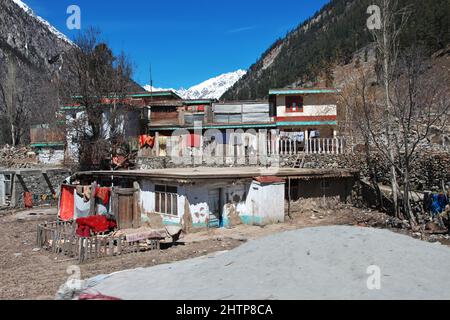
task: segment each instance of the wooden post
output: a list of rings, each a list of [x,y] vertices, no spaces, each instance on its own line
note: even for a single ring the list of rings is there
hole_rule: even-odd
[[[109,250],[110,250],[109,254],[110,256],[114,256],[114,242],[112,238],[109,238]]]
[[[155,135],[155,144],[154,148],[155,146],[156,157],[159,157],[160,153],[159,135],[159,132],[156,132]]]
[[[91,215],[91,216],[96,214],[95,197],[95,191],[97,187],[97,183],[94,181],[91,185],[91,193],[90,204],[90,208],[89,215]]]
[[[83,238],[80,237],[78,241],[78,255],[79,263],[82,263],[84,258],[83,242]]]
[[[89,255],[89,238],[85,238],[83,242],[84,252],[84,260],[82,261],[87,261],[89,258],[88,253]]]
[[[118,241],[117,247],[118,245],[118,249],[117,251],[118,255],[120,255],[122,251],[122,237],[119,237],[117,241]]]
[[[140,188],[139,184],[136,180],[133,184],[134,189],[133,204],[133,216],[132,227],[135,228],[139,228],[141,225],[141,214],[140,207],[141,209],[140,202]]]
[[[288,177],[288,214],[289,218],[292,218],[291,215],[290,207],[291,203],[291,179],[292,178]]]

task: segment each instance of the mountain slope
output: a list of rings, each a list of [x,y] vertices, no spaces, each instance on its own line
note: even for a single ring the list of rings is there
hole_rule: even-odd
[[[238,71],[223,74],[205,81],[188,89],[181,89],[177,90],[172,88],[163,89],[163,88],[152,88],[148,85],[143,87],[148,91],[152,90],[155,91],[159,91],[170,90],[175,92],[181,97],[185,99],[218,99],[230,88],[240,79],[247,73],[243,70],[236,70]]]
[[[222,99],[253,99],[266,97],[269,89],[290,86],[308,86],[315,85],[322,80],[328,85],[336,85],[333,81],[333,70],[336,65],[344,65],[350,62],[355,52],[365,48],[371,43],[372,38],[366,26],[368,17],[367,10],[368,6],[374,4],[374,0],[332,0],[311,18],[307,20],[292,31],[284,38],[276,41],[249,70],[247,74],[223,95]],[[402,44],[406,46],[413,43],[425,46],[431,52],[444,48],[449,42],[449,11],[448,0],[435,0],[431,1],[415,0],[399,0],[399,9],[408,5],[412,11],[408,26],[401,40]]]
[[[60,39],[66,41],[69,45],[73,45],[73,42],[69,39],[62,33],[44,19],[39,16],[35,15],[34,11],[23,2],[20,0],[12,0],[13,2],[21,8],[29,15],[34,18],[38,21],[48,30],[55,35]]]
[[[74,46],[72,42],[43,19],[35,15],[31,9],[22,2],[18,0],[0,0],[0,57],[2,61],[6,62],[12,59],[17,59],[21,62],[19,67],[26,67],[38,70],[44,76],[49,76],[61,66],[55,67],[52,63],[55,57],[71,50]],[[1,63],[0,68],[4,67],[7,63]]]
[[[6,90],[5,98],[0,94],[0,123],[6,123],[5,101],[12,105],[11,97],[16,97],[14,101],[22,101],[22,108],[26,111],[26,115],[21,115],[22,119],[27,119],[27,125],[46,123],[56,120],[54,116],[59,108],[61,88],[70,88],[70,92],[77,92],[77,84],[74,67],[75,57],[78,48],[72,41],[46,21],[37,15],[26,4],[19,0],[0,0],[0,86],[0,93]],[[0,126],[0,144],[10,141],[9,126]],[[130,91],[143,91],[141,87],[131,80]],[[28,128],[24,128],[24,137],[29,134]]]
[[[0,123],[6,124],[0,127],[0,144],[11,142],[11,132],[9,124],[13,121],[21,128],[21,141],[26,142],[29,135],[29,125],[56,121],[54,116],[59,107],[58,97],[59,85],[63,83],[70,83],[73,78],[73,73],[70,68],[73,57],[74,44],[43,19],[35,15],[31,9],[19,0],[0,0],[0,78],[1,92],[5,91],[5,96],[0,95]],[[9,114],[5,110],[5,101],[14,108],[7,122],[6,118]],[[21,120],[11,120],[12,115],[16,118],[19,114]]]

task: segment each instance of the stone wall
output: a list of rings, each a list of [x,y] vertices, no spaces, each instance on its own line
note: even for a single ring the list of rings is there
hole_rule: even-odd
[[[53,205],[57,205],[57,195],[59,192],[59,187],[64,180],[71,175],[70,171],[66,169],[54,169],[50,170],[32,170],[18,171],[14,173],[13,190],[11,201],[11,207],[24,208],[24,192],[31,192],[33,199],[33,206]]]
[[[424,152],[421,157],[413,163],[413,171],[411,174],[411,182],[414,189],[418,191],[441,189],[443,180],[445,184],[450,185],[450,152]],[[358,152],[338,155],[336,154],[306,154],[304,157],[304,168],[317,168],[354,169],[359,171],[361,177],[369,177],[369,172],[364,153]],[[173,163],[169,157],[152,157],[148,158],[139,158],[137,162],[139,169],[158,169],[180,167],[193,167],[193,165],[186,165],[180,166]],[[373,160],[376,170],[378,181],[383,184],[390,185],[390,169],[388,163],[380,156],[374,153]],[[294,156],[280,156],[280,167],[293,167],[295,163],[303,161],[302,156],[292,155]],[[248,166],[248,160],[247,164],[237,165],[224,164],[222,165],[212,165],[215,167],[225,167]],[[208,166],[205,162],[202,166]]]
[[[413,170],[411,174],[411,181],[413,189],[418,191],[431,190],[442,190],[442,180],[446,185],[450,185],[450,153],[446,152],[434,152],[432,153],[423,153],[420,158],[413,162],[412,166]],[[335,155],[331,154],[309,154],[305,156],[304,168],[342,168],[357,169],[360,173],[361,177],[369,177],[369,172],[364,153],[356,153],[352,154]],[[374,163],[378,180],[383,184],[390,185],[390,168],[388,162],[383,159],[380,155],[374,154],[372,161]],[[281,165],[284,167],[292,167],[298,156],[291,156],[283,159]]]
[[[419,191],[441,189],[443,180],[446,185],[450,185],[450,153],[446,152],[434,152],[432,153],[422,153],[420,157],[413,163],[413,170],[411,173],[411,182],[414,189]],[[359,170],[362,177],[369,177],[369,172],[364,153],[355,153],[353,154],[334,155],[332,154],[309,154],[305,156],[304,168],[347,168]],[[389,164],[379,155],[375,154],[373,160],[378,179],[382,184],[390,185],[390,171]],[[285,167],[292,167],[297,159],[297,155],[283,158],[281,165]]]

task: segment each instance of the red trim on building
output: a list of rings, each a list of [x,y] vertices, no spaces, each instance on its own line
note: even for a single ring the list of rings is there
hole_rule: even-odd
[[[281,178],[274,176],[258,176],[260,177],[256,177],[253,179],[260,183],[264,184],[273,183],[278,183],[285,182],[285,180]]]
[[[279,122],[285,122],[300,121],[298,122],[307,121],[335,121],[337,120],[337,116],[333,115],[329,116],[302,116],[282,117],[276,117],[276,121]]]

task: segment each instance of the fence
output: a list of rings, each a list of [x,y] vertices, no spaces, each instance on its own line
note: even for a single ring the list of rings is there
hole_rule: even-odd
[[[41,248],[46,249],[55,254],[60,254],[77,260],[81,263],[90,260],[101,258],[140,252],[142,250],[160,250],[160,239],[142,240],[130,242],[123,236],[99,235],[88,238],[80,237],[75,234],[75,228],[76,224],[72,222],[64,222],[58,221],[55,222],[39,224],[37,228],[37,245]]]

